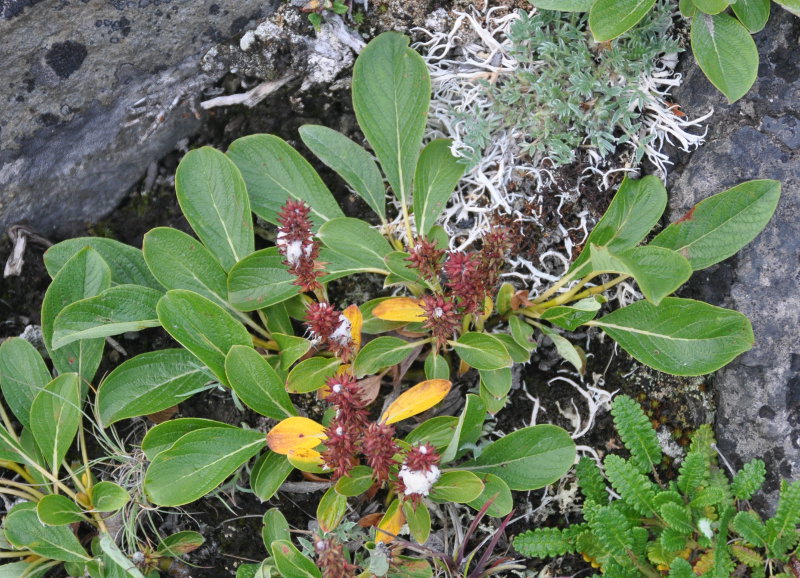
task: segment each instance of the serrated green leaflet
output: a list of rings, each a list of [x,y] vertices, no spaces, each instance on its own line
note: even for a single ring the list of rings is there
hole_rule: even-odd
[[[688,280],[693,271],[690,262],[676,251],[656,246],[636,247],[613,253],[609,248],[592,245],[590,256],[591,266],[594,273],[613,273],[631,276],[635,279],[645,297],[656,305],[665,297],[672,293]]]
[[[757,76],[759,59],[756,45],[746,27],[736,19],[725,13],[710,15],[698,11],[693,18],[691,30],[691,46],[698,64],[708,78],[727,98],[731,104],[746,94],[755,81]]]
[[[188,350],[209,367],[223,384],[228,384],[224,364],[227,353],[233,345],[252,345],[252,340],[245,327],[225,310],[208,299],[190,291],[182,290],[170,290],[159,301],[157,307],[158,318],[165,330]]]
[[[389,274],[384,259],[388,254],[392,252],[392,248],[384,237],[362,220],[348,217],[341,217],[327,222],[318,230],[318,238],[331,250],[358,264],[362,271]]]
[[[188,433],[202,429],[210,428],[229,427],[235,427],[218,421],[200,418],[179,418],[162,423],[150,429],[142,440],[141,448],[148,460],[152,462],[156,455],[169,448],[179,439]]]
[[[189,397],[212,379],[207,369],[194,355],[183,349],[167,349],[141,354],[124,362],[112,371],[101,384],[97,394],[96,403],[101,422],[105,428],[122,419],[152,414],[176,405]]]
[[[311,208],[310,216],[316,228],[329,219],[344,216],[334,198],[315,170],[294,148],[277,136],[265,134],[257,134],[240,138],[232,143],[227,153],[239,169],[245,180],[253,212],[269,222],[277,224],[277,215],[288,198],[303,201]]]
[[[595,40],[600,42],[608,41],[621,35],[637,24],[654,6],[656,0],[597,0],[591,7],[589,19],[589,25]]]
[[[475,332],[466,332],[456,342],[450,342],[461,359],[476,369],[483,370],[492,370],[511,366],[513,362],[508,352],[503,345],[501,341],[488,334]]]
[[[692,376],[711,373],[753,346],[754,338],[750,323],[746,317],[740,313],[693,300],[676,298],[665,298],[658,307],[646,301],[640,301],[586,324],[600,327],[636,359],[656,369],[676,375]]]
[[[58,469],[78,431],[81,418],[80,377],[74,373],[67,373],[59,376],[46,385],[35,397],[31,406],[31,431],[47,462],[54,472]]]
[[[68,260],[84,248],[89,247],[98,253],[110,268],[112,284],[130,284],[146,286],[155,289],[164,290],[148,269],[141,250],[112,239],[97,237],[80,237],[63,241],[49,248],[44,255],[44,262],[50,276],[54,278]]]
[[[56,350],[52,346],[52,340],[55,318],[66,306],[82,299],[95,296],[111,286],[111,270],[98,252],[91,248],[84,248],[68,260],[55,276],[44,297],[41,313],[43,338],[56,368],[60,373],[78,372],[86,382],[91,382],[100,363],[104,346],[104,339],[100,338],[79,341]]]
[[[554,482],[564,475],[574,463],[576,452],[575,445],[568,433],[562,429],[552,425],[538,425],[520,429],[492,443],[483,450],[480,457],[459,466],[459,470],[468,470],[477,473],[491,473],[497,475],[513,490],[530,490],[537,489]]]
[[[664,247],[679,252],[688,259],[694,270],[700,270],[731,256],[757,236],[770,220],[779,202],[781,191],[780,183],[773,180],[756,180],[744,183],[710,197],[700,202],[683,217],[667,227],[651,242],[652,246]]]
[[[52,341],[53,348],[57,349],[76,341],[110,336],[128,332],[133,332],[160,325],[156,313],[156,304],[164,292],[143,286],[126,284],[110,287],[98,295],[77,301],[61,310],[54,321]]]
[[[39,520],[35,509],[27,508],[14,508],[5,519],[4,526],[6,537],[11,544],[20,549],[28,549],[46,558],[68,562],[82,563],[91,559],[87,554],[70,528],[63,526],[44,526]]]
[[[622,251],[633,247],[643,240],[659,220],[663,213],[667,202],[667,193],[662,182],[656,176],[648,176],[638,180],[624,179],[607,210],[588,237],[584,249],[570,268],[570,273],[579,276],[585,275],[591,271],[590,265],[586,264],[590,257],[590,245],[607,247],[614,251]]]
[[[459,162],[449,150],[453,142],[448,139],[437,139],[428,143],[421,152],[415,171],[413,203],[416,229],[419,235],[427,236],[430,230],[444,210],[446,204],[465,171],[466,165]]]
[[[408,37],[392,32],[385,32],[366,45],[356,61],[353,72],[352,91],[353,105],[358,123],[374,151],[394,193],[402,205],[408,206],[410,202],[411,184],[424,133],[431,92],[430,79],[424,60],[414,51],[408,47]]]
[[[252,468],[250,480],[250,485],[255,495],[263,501],[270,499],[275,494],[294,468],[289,462],[285,455],[278,454],[271,451],[267,451],[258,458]]]
[[[334,375],[342,363],[336,358],[312,357],[301,362],[290,371],[286,383],[286,390],[291,393],[307,393],[321,388],[330,377]]]
[[[145,234],[142,249],[147,266],[162,285],[168,289],[186,289],[198,293],[222,306],[229,307],[227,303],[227,274],[213,255],[200,241],[181,231],[165,227],[158,227]]]
[[[200,429],[186,434],[179,439],[168,449],[157,454],[148,468],[144,480],[144,492],[153,503],[164,506],[178,506],[194,501],[212,490],[239,467],[262,449],[267,442],[262,432],[225,427]]]
[[[225,368],[231,388],[247,406],[262,415],[278,420],[296,415],[296,411],[284,387],[283,381],[265,359],[251,347],[239,345],[234,345],[230,350],[225,360]]]
[[[410,342],[394,337],[385,336],[376,338],[368,343],[359,352],[353,364],[354,373],[359,377],[376,372],[383,368],[392,366],[402,362],[411,354],[414,349],[420,346],[422,342]]]
[[[244,180],[234,163],[222,153],[210,147],[203,147],[191,151],[184,156],[176,170],[175,185],[178,201],[187,220],[199,238],[226,271],[254,250],[253,226],[249,200]]]
[[[317,125],[305,125],[299,128],[300,137],[312,152],[329,167],[338,173],[381,219],[385,224],[386,220],[386,209],[385,190],[381,174],[373,158],[360,146],[340,133],[326,127]]]
[[[36,349],[26,340],[16,337],[12,337],[0,344],[0,387],[5,402],[22,425],[27,428],[30,424],[30,407],[35,396],[51,380],[51,376],[43,359]]]

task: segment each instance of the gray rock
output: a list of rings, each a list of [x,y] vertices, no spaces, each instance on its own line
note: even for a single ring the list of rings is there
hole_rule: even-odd
[[[775,215],[765,231],[734,258],[696,275],[696,289],[706,300],[741,311],[752,320],[756,339],[754,348],[717,373],[715,381],[718,409],[716,428],[721,452],[737,466],[756,457],[767,461],[767,500],[759,505],[768,510],[774,507],[780,479],[800,479],[800,345],[797,340],[800,322],[800,130],[796,107],[800,99],[800,20],[777,8],[766,30],[756,37],[761,58],[758,81],[747,96],[730,106],[695,66],[691,66],[678,100],[691,114],[715,108],[707,141],[672,177],[670,206],[673,221],[700,200],[749,179],[767,178],[780,180],[784,193]]]
[[[161,0],[0,0],[0,167],[0,233],[16,222],[25,221],[47,236],[102,217],[112,210],[135,182],[143,176],[148,164],[169,152],[179,140],[195,132],[200,124],[193,101],[225,72],[202,71],[199,61],[209,48],[241,32],[262,17],[273,12],[280,0],[240,0],[236,2]]]

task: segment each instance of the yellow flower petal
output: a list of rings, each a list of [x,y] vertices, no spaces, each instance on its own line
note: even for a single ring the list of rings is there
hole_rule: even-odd
[[[449,380],[439,379],[433,379],[424,381],[414,386],[402,394],[393,402],[388,407],[381,418],[381,423],[391,424],[426,411],[437,404],[447,395],[452,385]]]
[[[380,303],[373,309],[372,314],[377,318],[390,321],[400,321],[411,322],[424,321],[426,317],[422,308],[418,300],[406,297],[397,297],[388,299]]]
[[[355,305],[350,305],[343,311],[343,315],[350,321],[351,327],[351,339],[354,345],[355,352],[357,352],[361,344],[361,332],[363,324],[363,317],[359,308]]]
[[[298,449],[293,449],[287,452],[288,461],[297,469],[304,472],[317,473],[324,473],[326,470],[324,461],[320,452],[313,449],[303,448]]]
[[[382,542],[386,543],[390,542],[398,535],[406,520],[405,516],[402,510],[399,506],[399,501],[395,500],[390,506],[386,513],[381,520],[377,527],[376,533],[375,542]]]
[[[310,419],[303,417],[291,417],[280,421],[267,435],[267,443],[271,450],[279,454],[287,454],[290,450],[309,449],[314,448],[327,438],[324,426]]]

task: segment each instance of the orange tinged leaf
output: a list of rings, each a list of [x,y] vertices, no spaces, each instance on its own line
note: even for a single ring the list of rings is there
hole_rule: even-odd
[[[399,396],[395,401],[391,403],[382,416],[380,422],[387,424],[391,424],[426,411],[444,399],[451,387],[451,381],[442,379],[434,379],[424,381],[414,386]]]
[[[359,519],[357,523],[360,527],[365,528],[373,527],[377,525],[383,517],[383,513],[379,512],[375,512],[377,513],[368,514]]]
[[[286,455],[289,462],[300,471],[314,473],[323,473],[325,470],[325,463],[320,452],[313,449],[305,448],[289,450]]]
[[[380,542],[389,543],[398,535],[406,520],[405,516],[402,510],[399,506],[399,501],[395,500],[390,506],[386,513],[381,520],[377,527],[376,533],[375,542]]]
[[[351,338],[354,345],[354,350],[357,352],[361,344],[361,333],[363,322],[363,316],[357,305],[350,305],[343,311],[343,315],[350,321],[351,327]]]
[[[324,426],[310,419],[303,417],[291,417],[280,421],[267,435],[267,443],[271,450],[279,454],[286,455],[290,450],[309,449],[314,448],[327,438]]]
[[[378,318],[389,321],[413,322],[422,321],[426,319],[424,312],[417,299],[405,297],[398,297],[385,300],[376,306],[373,310],[373,315]]]

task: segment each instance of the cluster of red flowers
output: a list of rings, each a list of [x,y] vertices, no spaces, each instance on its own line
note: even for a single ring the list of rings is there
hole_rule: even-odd
[[[303,291],[313,291],[322,287],[317,279],[325,274],[319,269],[316,261],[319,255],[319,242],[311,235],[312,224],[309,218],[310,208],[302,202],[289,199],[283,206],[277,218],[279,226],[276,244],[290,272],[298,278],[293,283],[299,285]]]
[[[323,578],[347,578],[355,576],[355,572],[358,568],[347,561],[342,543],[334,537],[329,537],[325,539],[318,537],[314,545],[317,556],[317,565],[322,571]]]
[[[327,302],[313,302],[307,307],[305,322],[313,341],[319,345],[325,345],[345,363],[349,360],[353,349],[353,343],[350,322],[345,315]]]
[[[411,500],[416,507],[423,496],[427,496],[434,483],[438,480],[440,473],[438,466],[440,458],[433,445],[428,443],[411,447],[407,453],[400,469],[395,488],[397,494]]]
[[[442,282],[444,289],[441,293],[426,296],[422,298],[421,304],[426,316],[425,327],[430,330],[440,347],[459,330],[464,315],[480,313],[481,309],[486,298],[496,287],[509,245],[507,234],[503,229],[487,233],[483,240],[483,245],[480,251],[467,253],[460,251],[444,251],[437,248],[435,243],[422,239],[417,240],[408,257],[409,267],[417,269],[422,277],[434,286]]]
[[[322,454],[325,463],[332,471],[332,478],[337,479],[348,473],[359,461],[359,454],[364,456],[368,464],[373,470],[373,477],[377,483],[382,484],[389,479],[389,468],[396,463],[393,458],[398,449],[394,436],[395,430],[393,426],[368,421],[367,413],[356,379],[348,374],[343,374],[329,379],[327,385],[330,393],[326,399],[336,407],[336,414],[330,423],[327,432],[326,450]]]

